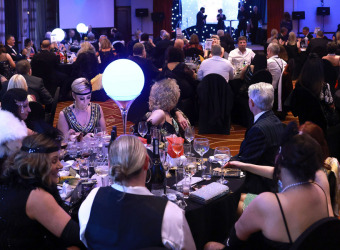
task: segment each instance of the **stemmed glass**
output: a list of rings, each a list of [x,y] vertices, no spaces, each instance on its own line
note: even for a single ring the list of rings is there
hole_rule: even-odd
[[[185,163],[185,170],[186,174],[190,177],[190,183],[191,185],[191,180],[193,175],[195,175],[197,170],[196,161],[196,157],[187,157]]]
[[[191,141],[193,141],[195,136],[195,130],[193,126],[188,126],[185,130],[185,137],[188,142],[189,142],[190,146],[190,153],[188,155],[192,156],[195,154],[191,153]]]
[[[146,121],[142,121],[138,123],[138,133],[144,138],[145,135],[147,134],[148,130],[147,122]]]
[[[229,161],[231,156],[230,153],[230,149],[227,147],[216,147],[214,153],[214,157],[218,162],[221,166],[221,178],[216,182],[223,184],[225,184],[224,175],[225,172],[222,169],[223,166]]]
[[[198,138],[194,140],[194,144],[193,145],[195,151],[201,156],[200,159],[200,168],[199,170],[203,169],[203,155],[207,152],[209,151],[209,140],[206,138]]]

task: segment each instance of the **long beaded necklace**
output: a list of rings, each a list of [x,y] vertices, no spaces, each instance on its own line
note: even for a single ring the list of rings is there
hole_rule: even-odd
[[[291,184],[285,187],[280,193],[282,193],[286,191],[287,189],[297,186],[307,184],[312,182],[306,181],[304,182],[300,182]]]

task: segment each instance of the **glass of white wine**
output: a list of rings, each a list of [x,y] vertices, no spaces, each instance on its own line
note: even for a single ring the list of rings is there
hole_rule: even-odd
[[[104,182],[104,179],[107,175],[108,177],[109,170],[109,166],[103,165],[99,165],[95,167],[95,172],[97,175],[101,177],[101,186],[106,186]]]
[[[138,123],[138,133],[144,138],[145,135],[147,134],[148,130],[147,122],[146,121],[142,121]]]
[[[196,161],[196,157],[187,157],[185,163],[185,169],[186,175],[190,177],[190,185],[191,183],[192,175],[193,177],[196,173],[197,169]]]
[[[221,167],[221,178],[216,182],[223,184],[227,183],[226,182],[224,179],[224,175],[225,171],[223,171],[223,166],[229,161],[231,156],[230,153],[230,149],[227,147],[216,147],[214,152],[214,156],[215,160],[217,160]]]

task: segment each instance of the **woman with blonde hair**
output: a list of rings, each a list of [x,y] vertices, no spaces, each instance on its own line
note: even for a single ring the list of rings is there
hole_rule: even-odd
[[[289,35],[288,40],[285,44],[284,46],[287,52],[288,56],[288,60],[297,58],[300,51],[300,44],[301,40],[300,38],[298,39],[297,40],[296,35],[294,32],[290,32]]]
[[[114,181],[114,185],[93,189],[79,209],[80,237],[83,243],[90,249],[151,249],[154,247],[176,249],[196,249],[190,230],[183,211],[177,205],[160,197],[156,197],[146,188],[145,184],[148,180],[148,175],[150,160],[146,149],[142,142],[136,137],[131,135],[122,135],[115,140],[109,147],[109,160],[110,168],[109,172]]]
[[[14,74],[10,79],[8,83],[7,90],[8,91],[9,89],[18,88],[25,89],[23,90],[28,91],[28,87],[27,83],[25,79],[22,75],[18,74]],[[29,102],[34,101],[36,101],[36,99],[34,95],[30,95],[30,93],[27,97],[27,98]]]
[[[100,45],[101,48],[99,52],[100,64],[100,73],[103,73],[105,69],[111,62],[115,60],[115,55],[116,57],[115,50],[114,48],[113,48],[109,39],[106,38],[101,40]]]
[[[53,132],[48,135],[36,134],[25,138],[19,151],[6,161],[4,171],[0,181],[0,192],[1,196],[0,203],[0,244],[0,249],[8,249],[12,248],[17,249],[59,249],[82,244],[79,240],[79,226],[71,218],[63,208],[63,202],[60,197],[56,185],[59,181],[59,177],[58,173],[62,166],[59,160],[60,138],[58,132]]]
[[[57,127],[61,130],[65,139],[68,139],[70,135],[82,133],[85,137],[87,134],[91,135],[96,127],[100,127],[103,132],[105,132],[106,128],[103,111],[99,104],[90,103],[92,91],[92,87],[90,83],[84,78],[77,78],[72,84],[72,95],[75,103],[63,109],[60,113]]]

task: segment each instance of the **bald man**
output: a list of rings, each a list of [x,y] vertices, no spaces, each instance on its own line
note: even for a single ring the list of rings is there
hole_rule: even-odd
[[[184,43],[183,39],[176,39],[174,45],[175,48],[179,48],[177,49],[183,50],[184,44]]]
[[[52,52],[50,52],[50,48],[51,44],[49,40],[43,40],[41,44],[41,51],[33,56],[31,63],[32,71],[32,75],[43,79],[45,87],[50,93],[53,97],[58,84],[57,75],[56,71],[60,60],[58,56],[57,56]]]

